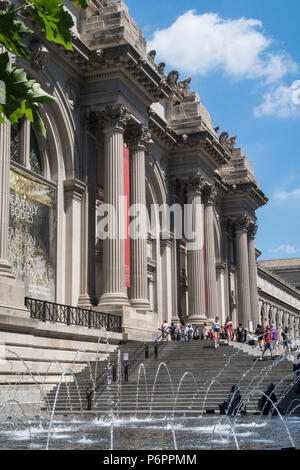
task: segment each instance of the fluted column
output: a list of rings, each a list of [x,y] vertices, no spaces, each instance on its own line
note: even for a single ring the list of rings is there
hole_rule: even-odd
[[[130,204],[136,207],[135,212],[136,217],[132,222],[132,227],[135,234],[140,233],[135,237],[131,237],[130,247],[131,269],[130,303],[135,308],[141,310],[149,310],[150,306],[148,298],[147,259],[147,236],[148,232],[146,200],[145,173],[145,155],[146,147],[149,143],[151,137],[151,133],[147,127],[142,125],[134,126],[129,129],[130,165]]]
[[[81,237],[81,227],[80,225],[82,212],[81,205],[83,195],[86,189],[86,185],[82,181],[75,179],[69,179],[64,181],[65,201],[66,223],[66,277],[65,300],[68,305],[75,305],[78,301],[80,290],[80,279],[83,266],[80,258]]]
[[[217,196],[217,192],[213,187],[210,187],[206,196],[204,214],[205,214],[204,227],[205,266],[206,282],[206,299],[207,317],[210,319],[214,319],[216,315],[220,315],[220,311],[218,311],[216,268],[215,244],[213,215],[213,208]]]
[[[104,125],[105,150],[104,161],[104,203],[115,209],[114,230],[114,237],[109,237],[103,240],[103,293],[98,306],[104,307],[128,305],[128,301],[127,292],[125,284],[125,247],[124,230],[125,220],[124,215],[125,207],[123,198],[124,194],[123,150],[124,140],[123,141],[124,129],[131,117],[124,106],[120,104],[111,106],[107,106],[104,112],[98,114]]]
[[[20,137],[20,141],[23,145],[20,145],[20,164],[24,166],[25,168],[30,169],[30,163],[29,159],[30,153],[30,128],[31,124],[28,120],[24,118],[22,121],[21,128]]]
[[[91,296],[95,296],[95,285],[94,281],[95,277],[95,235],[96,231],[94,214],[96,210],[95,204],[96,200],[96,182],[97,178],[96,169],[96,151],[89,135],[89,130],[96,125],[98,128],[98,121],[92,120],[89,114],[83,112],[81,116],[81,131],[82,181],[86,182],[86,187],[82,195],[81,208],[81,248],[80,261],[81,265],[80,274],[80,289],[78,301],[78,306],[82,308],[87,308],[91,307]],[[92,250],[89,249],[92,245]]]
[[[202,197],[202,192],[205,183],[201,177],[198,181],[194,181],[192,185],[188,188],[188,202],[191,206],[191,224],[192,230],[201,236],[202,242],[201,246],[194,249],[188,249],[187,255],[188,269],[188,300],[189,310],[188,317],[189,321],[195,325],[199,324],[207,319],[206,312],[206,303],[204,263],[203,222]]]
[[[251,319],[255,328],[258,323],[259,325],[258,301],[257,282],[257,267],[256,256],[255,237],[258,229],[257,225],[253,224],[249,228],[248,245],[249,271],[250,300],[251,310]]]
[[[9,122],[4,124],[0,124],[0,276],[11,278],[14,278],[11,267],[8,260],[8,241],[9,219],[9,203],[10,181],[10,126]]]
[[[238,295],[238,322],[243,324],[244,328],[248,328],[248,323],[251,318],[250,288],[249,277],[248,245],[248,235],[249,219],[246,217],[241,217],[236,224],[236,257],[237,273]]]

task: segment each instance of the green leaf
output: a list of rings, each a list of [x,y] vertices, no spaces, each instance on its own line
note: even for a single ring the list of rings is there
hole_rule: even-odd
[[[11,52],[15,52],[16,54],[25,58],[28,58],[27,49],[25,45],[21,41],[21,39],[27,37],[34,32],[26,26],[23,22],[15,19],[15,12],[14,14],[15,7],[11,5],[8,12],[0,11],[0,41],[5,47],[5,48]]]
[[[11,124],[15,124],[24,116],[32,122],[35,130],[45,136],[46,132],[46,129],[39,112],[39,104],[44,104],[58,101],[43,90],[38,82],[29,78],[23,69],[11,68],[9,61],[8,53],[0,54],[0,79],[5,85],[5,103],[0,105],[0,113],[4,114],[10,122]]]
[[[70,29],[74,24],[72,17],[64,8],[60,0],[32,0],[34,7],[29,9],[30,14],[34,17],[41,31],[45,33],[48,40],[63,45],[66,49],[73,50]]]
[[[44,123],[40,115],[38,106],[34,104],[33,104],[31,108],[33,119],[33,127],[36,132],[41,133],[45,138],[46,134],[46,128]]]

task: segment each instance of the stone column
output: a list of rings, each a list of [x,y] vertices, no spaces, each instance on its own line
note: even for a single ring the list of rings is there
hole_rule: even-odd
[[[205,287],[204,258],[204,252],[203,233],[204,235],[203,224],[202,193],[205,183],[202,177],[200,178],[189,185],[188,202],[192,207],[191,218],[192,216],[191,224],[192,230],[198,234],[202,234],[202,245],[196,249],[188,249],[187,253],[188,275],[188,306],[189,304],[188,321],[197,326],[207,320],[206,312]]]
[[[172,322],[177,323],[182,319],[182,304],[181,285],[181,257],[180,250],[181,240],[178,235],[176,231],[177,227],[175,225],[175,217],[171,217],[171,231],[173,232],[174,236],[172,240],[172,287],[173,291],[172,294],[173,299],[172,304]],[[175,204],[182,206],[182,203],[184,199],[184,187],[182,183],[178,177],[170,177],[169,180],[169,196],[170,204],[174,205]]]
[[[258,302],[257,279],[257,265],[256,256],[255,237],[258,229],[257,225],[253,224],[250,227],[248,239],[248,247],[249,269],[249,278],[250,294],[251,314],[251,318],[253,322],[254,328],[259,322]]]
[[[123,138],[124,134],[124,130],[130,118],[128,111],[123,105],[118,103],[111,106],[107,106],[104,112],[99,113],[98,116],[104,125],[105,152],[104,159],[104,204],[108,204],[115,209],[114,238],[109,237],[103,241],[103,293],[100,300],[99,308],[121,307],[129,304],[125,282],[125,247],[124,230],[125,222],[124,215],[125,207],[123,198],[124,194],[123,150],[124,142]]]
[[[224,277],[224,287],[225,307],[225,314],[226,318],[231,315],[230,302],[231,291],[230,288],[230,274],[229,269],[230,263],[228,251],[228,238],[227,223],[226,225],[226,229],[223,224],[223,228],[222,237],[224,248],[224,255],[223,259],[225,260],[226,264],[225,272]]]
[[[162,321],[167,320],[169,324],[172,319],[173,303],[172,280],[172,241],[171,236],[167,239],[161,238],[160,242],[161,254],[161,264],[162,280],[161,284],[162,302]]]
[[[24,306],[25,293],[24,282],[16,280],[9,262],[8,250],[9,236],[9,205],[10,183],[10,123],[0,124],[0,315],[9,315],[11,314],[27,318],[29,314],[27,310]]]
[[[80,267],[80,288],[78,302],[78,306],[82,308],[87,308],[91,307],[91,301],[90,294],[95,292],[91,288],[93,283],[89,276],[89,269],[93,267],[95,272],[95,220],[96,178],[96,150],[90,140],[88,133],[89,129],[99,121],[92,122],[89,115],[84,112],[81,117],[81,153],[82,157],[81,176],[82,181],[86,182],[86,187],[82,195],[81,210],[81,251],[80,258],[81,262]],[[93,251],[90,253],[89,245],[90,237],[92,242]]]
[[[8,278],[14,278],[11,267],[8,260],[8,240],[9,218],[9,203],[10,181],[10,126],[9,122],[4,124],[0,124],[0,225],[0,276]]]
[[[218,263],[216,268],[217,276],[217,287],[218,303],[217,301],[218,309],[218,315],[220,318],[223,324],[224,324],[228,315],[226,314],[225,295],[225,290],[226,292],[225,286],[226,272],[227,266],[225,262],[221,262],[219,263]]]
[[[205,216],[204,225],[204,236],[205,258],[206,289],[206,299],[207,315],[208,319],[213,320],[218,315],[221,319],[220,312],[218,309],[218,300],[216,270],[215,242],[214,229],[214,222],[213,207],[215,203],[217,195],[217,191],[212,187],[210,187],[205,202],[205,207],[204,212]]]
[[[135,226],[132,220],[133,228],[139,230],[139,235],[136,239],[132,238],[130,244],[131,272],[130,302],[133,307],[139,310],[150,310],[148,295],[147,264],[147,240],[148,230],[146,200],[145,173],[145,155],[146,147],[149,143],[151,138],[151,133],[145,125],[131,126],[129,132],[130,162],[130,206],[136,205],[136,215],[138,218],[139,226]]]
[[[236,265],[237,269],[238,301],[238,322],[243,324],[244,328],[248,328],[248,321],[251,320],[251,311],[250,292],[249,273],[248,250],[248,233],[249,221],[248,217],[242,216],[238,221],[235,227],[236,243]]]
[[[31,123],[27,119],[23,118],[21,126],[20,139],[20,164],[24,166],[25,168],[30,169],[30,159],[29,161],[30,153],[30,127]]]
[[[75,179],[69,179],[64,181],[65,200],[66,222],[66,278],[65,301],[68,305],[77,306],[80,292],[80,283],[81,273],[84,268],[81,257],[81,244],[82,240],[81,227],[81,223],[82,211],[81,207],[83,195],[86,189],[86,185],[82,181]]]

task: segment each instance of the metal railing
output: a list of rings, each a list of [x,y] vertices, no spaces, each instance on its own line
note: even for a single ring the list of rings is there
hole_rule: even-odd
[[[25,298],[25,306],[30,312],[31,318],[46,322],[62,323],[68,325],[72,325],[86,327],[92,329],[99,329],[104,328],[108,331],[117,332],[122,332],[122,318],[121,316],[70,306],[55,303],[31,298]]]
[[[158,359],[160,347],[161,348],[167,344],[167,341],[165,341],[165,334],[162,332],[160,336],[156,340],[149,344],[147,343],[141,343],[137,348],[137,349],[131,353],[127,361],[122,364],[124,372],[124,381],[128,382],[129,375],[134,371],[137,365],[138,360],[140,360],[142,355],[146,360],[154,355],[155,359]],[[101,393],[104,389],[107,381],[107,377],[110,372],[112,375],[112,380],[114,383],[116,376],[117,364],[113,363],[108,364],[102,373],[98,376],[94,384],[90,385],[86,390],[87,403],[88,411],[92,411],[92,405],[95,392]],[[149,350],[149,346],[152,346],[150,352]]]

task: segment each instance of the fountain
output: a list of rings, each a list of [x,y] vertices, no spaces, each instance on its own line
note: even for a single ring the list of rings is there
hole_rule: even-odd
[[[263,383],[270,375],[286,358],[285,352],[257,373],[255,369],[258,359],[254,359],[250,367],[240,376],[236,384],[238,388],[248,378],[247,385],[244,389],[242,399],[234,415],[208,415],[204,412],[212,390],[217,388],[224,398],[229,394],[228,386],[222,382],[222,375],[234,365],[234,360],[238,358],[241,350],[228,350],[234,353],[225,356],[225,363],[213,378],[202,383],[189,371],[184,372],[179,379],[176,387],[167,363],[163,361],[158,363],[153,382],[149,382],[145,365],[142,361],[138,366],[134,409],[126,411],[122,410],[122,362],[120,349],[117,355],[116,384],[112,378],[112,365],[108,356],[105,392],[107,397],[107,414],[101,413],[97,407],[97,402],[101,397],[101,392],[97,395],[96,385],[99,350],[98,346],[94,374],[88,356],[84,350],[78,350],[74,358],[73,367],[62,370],[54,401],[51,406],[45,391],[47,376],[42,380],[37,373],[28,367],[25,361],[18,357],[40,393],[40,399],[35,416],[28,416],[21,403],[16,399],[18,386],[22,379],[22,372],[19,380],[13,384],[8,381],[9,391],[6,397],[1,394],[0,415],[0,449],[47,449],[148,450],[253,449],[300,448],[300,399],[294,398],[286,408],[284,415],[279,408],[296,383],[295,374],[291,372],[281,378],[274,391],[283,389],[276,404],[263,391]],[[74,372],[76,358],[79,353],[85,354],[86,362],[93,391],[93,411],[86,413],[86,397],[83,396]],[[244,416],[240,412],[244,406],[257,400],[257,396],[265,396],[277,412],[277,416],[263,416],[263,409],[254,414]],[[154,404],[159,395],[161,386],[167,387],[170,394],[170,412],[155,412]],[[66,416],[56,415],[58,398],[63,386],[67,386]],[[191,392],[191,401],[182,413],[178,405],[182,390],[188,381]],[[75,384],[80,405],[80,412],[73,411],[72,398],[69,388],[71,381]],[[109,346],[107,331],[100,331],[98,345],[102,336]],[[139,406],[142,388],[145,392],[143,399],[143,408]],[[167,381],[158,382],[161,376]],[[49,373],[53,363],[48,368]]]

